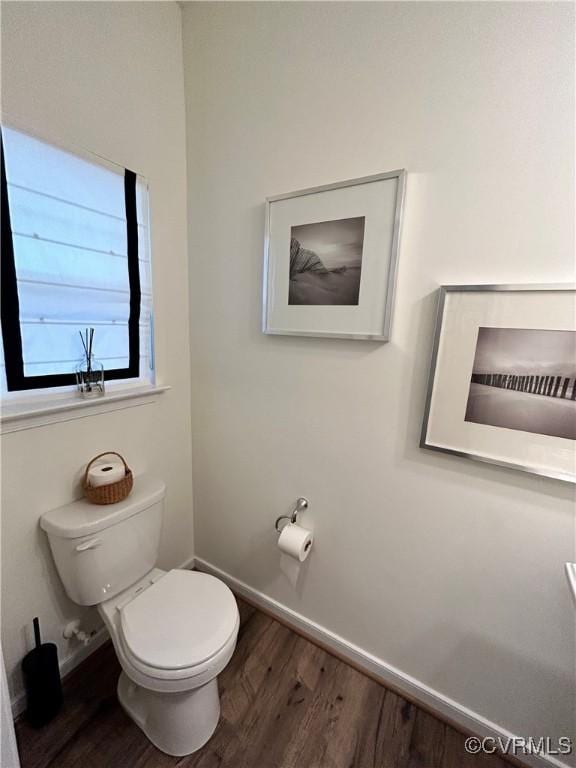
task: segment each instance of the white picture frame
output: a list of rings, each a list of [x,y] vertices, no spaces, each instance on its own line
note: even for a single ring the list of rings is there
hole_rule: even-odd
[[[576,284],[538,284],[504,285],[444,285],[439,290],[436,325],[420,443],[420,447],[569,482],[576,483],[576,317],[574,311]]]
[[[262,332],[266,334],[355,339],[387,342],[390,338],[406,180],[405,169],[388,172],[296,191],[267,198],[265,205],[265,229]],[[312,269],[306,267],[310,254],[314,256]]]

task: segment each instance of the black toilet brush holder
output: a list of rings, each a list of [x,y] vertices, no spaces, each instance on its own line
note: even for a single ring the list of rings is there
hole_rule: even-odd
[[[50,722],[60,710],[63,701],[61,681],[58,661],[57,646],[53,643],[42,643],[38,618],[33,619],[35,642],[35,648],[25,655],[22,665],[27,701],[26,716],[30,724],[34,727],[39,728]]]

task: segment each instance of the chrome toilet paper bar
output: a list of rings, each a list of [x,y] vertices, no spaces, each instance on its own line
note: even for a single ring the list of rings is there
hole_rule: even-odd
[[[295,508],[291,514],[292,515],[284,515],[280,516],[276,519],[275,526],[276,531],[279,533],[282,531],[282,527],[279,527],[282,520],[284,520],[290,523],[296,523],[298,514],[304,511],[308,508],[309,504],[308,499],[301,497],[297,500]]]

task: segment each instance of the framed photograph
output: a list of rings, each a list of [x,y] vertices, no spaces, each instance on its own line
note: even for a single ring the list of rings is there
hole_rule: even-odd
[[[511,285],[443,286],[440,290],[437,322],[421,442],[423,447],[571,482],[576,482],[576,324],[575,301],[576,285]]]
[[[266,222],[263,303],[263,333],[310,336],[389,341],[406,174],[404,170],[390,172],[275,196],[266,200]]]

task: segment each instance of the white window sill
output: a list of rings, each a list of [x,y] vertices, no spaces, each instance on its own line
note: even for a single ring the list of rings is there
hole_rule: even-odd
[[[169,390],[169,386],[146,385],[127,388],[120,387],[112,389],[103,396],[92,399],[82,399],[76,392],[60,396],[31,398],[27,400],[3,402],[0,415],[0,433],[3,434],[91,416],[153,403],[159,395]]]

